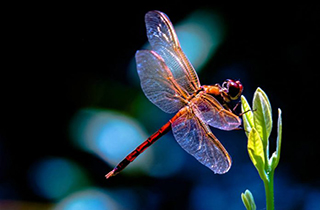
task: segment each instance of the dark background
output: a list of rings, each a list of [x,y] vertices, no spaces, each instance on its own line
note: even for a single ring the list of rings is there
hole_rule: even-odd
[[[89,107],[117,110],[135,117],[129,105],[141,91],[140,87],[132,83],[128,74],[128,66],[135,53],[147,41],[144,23],[144,15],[147,11],[156,9],[165,12],[174,24],[180,21],[193,11],[204,8],[217,11],[223,19],[227,29],[224,40],[215,54],[198,75],[203,85],[210,81],[223,82],[213,79],[224,70],[233,67],[241,69],[241,73],[235,72],[234,78],[242,78],[243,73],[244,94],[250,103],[255,89],[260,86],[268,95],[273,109],[273,120],[277,120],[277,107],[281,108],[283,113],[283,141],[280,164],[276,170],[275,179],[278,171],[292,188],[299,186],[299,192],[290,198],[295,204],[293,209],[304,209],[306,196],[295,199],[294,196],[307,195],[307,191],[311,189],[319,193],[318,152],[320,144],[318,132],[319,92],[318,72],[319,68],[319,7],[311,4],[290,4],[232,5],[228,3],[213,3],[205,5],[168,4],[160,3],[156,6],[151,6],[109,5],[80,4],[70,5],[40,5],[39,9],[32,8],[25,10],[23,6],[17,10],[11,8],[12,12],[5,18],[5,53],[0,82],[0,157],[0,200],[48,203],[54,202],[33,193],[27,177],[31,165],[36,161],[49,156],[67,157],[87,169],[94,186],[109,189],[134,185],[148,190],[154,189],[154,196],[162,197],[156,207],[151,202],[139,208],[148,208],[160,209],[167,208],[184,209],[188,208],[188,200],[193,183],[190,179],[185,179],[183,173],[175,176],[160,180],[146,176],[133,178],[120,176],[106,182],[102,176],[113,167],[94,156],[79,150],[70,143],[69,126],[70,120],[79,109]],[[276,137],[275,125],[270,139],[275,141]],[[152,133],[156,128],[147,126],[148,133]],[[234,131],[237,135],[243,135],[242,131]],[[241,136],[244,140],[240,144],[245,147],[245,138]],[[258,207],[263,209],[263,199]],[[281,206],[281,198],[275,201]],[[172,201],[174,193],[179,195]],[[249,163],[248,157],[242,157]],[[236,173],[245,173],[242,169]],[[227,144],[232,145],[232,139]]]

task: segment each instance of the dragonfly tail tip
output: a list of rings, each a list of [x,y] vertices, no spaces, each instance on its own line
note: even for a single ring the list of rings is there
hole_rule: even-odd
[[[109,172],[109,173],[105,175],[106,179],[108,179],[113,176],[115,175],[115,169],[113,169],[113,170]]]

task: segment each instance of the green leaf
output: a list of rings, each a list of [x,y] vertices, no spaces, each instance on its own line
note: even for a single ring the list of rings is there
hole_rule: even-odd
[[[253,117],[254,125],[260,136],[263,142],[263,144],[266,151],[268,147],[268,139],[270,135],[272,128],[272,113],[271,106],[269,100],[267,96],[262,89],[258,88],[257,89],[254,95],[253,102],[253,108],[254,112]]]
[[[241,193],[241,197],[242,201],[245,206],[247,210],[256,210],[256,206],[252,193],[248,190],[246,190],[245,193]]]
[[[261,178],[261,179],[265,180],[266,179],[266,175],[264,170],[265,166],[265,161],[266,163],[265,156],[265,151],[264,149],[262,140],[258,132],[255,128],[252,128],[252,129],[249,134],[248,139],[248,146],[247,144],[249,156],[252,162],[258,171]]]
[[[282,137],[282,113],[281,109],[278,109],[278,121],[277,125],[278,127],[277,146],[276,150],[273,154],[270,160],[270,164],[272,169],[274,170],[277,166],[279,162],[280,158],[281,147]]]
[[[253,114],[251,110],[251,108],[246,99],[242,94],[241,99],[241,112],[245,114],[242,115],[243,119],[243,123],[245,132],[248,137],[248,135],[254,125],[253,118]]]

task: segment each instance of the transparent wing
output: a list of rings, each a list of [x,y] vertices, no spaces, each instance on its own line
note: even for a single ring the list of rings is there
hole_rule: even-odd
[[[137,71],[140,78],[141,86],[144,93],[149,100],[165,112],[170,113],[176,112],[186,104],[181,96],[187,94],[183,89],[176,84],[170,71],[166,65],[161,57],[156,53],[152,51],[146,50],[137,51],[135,56],[137,65]]]
[[[241,120],[238,116],[227,110],[223,108],[223,106],[212,96],[208,94],[204,93],[192,99],[192,108],[197,117],[199,118],[207,124],[213,127],[224,130],[233,130],[237,128],[241,125]]]
[[[208,126],[199,120],[195,115],[188,111],[186,111],[172,123],[172,129],[174,136],[176,140],[185,151],[192,155],[201,163],[209,168],[215,173],[221,174],[225,173],[230,169],[231,165],[231,159],[228,153],[219,141],[211,132]],[[187,106],[185,110],[188,110]]]
[[[153,50],[162,57],[166,64],[169,68],[173,76],[178,84],[182,87],[187,90],[189,94],[195,93],[200,86],[200,83],[198,77],[193,67],[181,49],[177,36],[171,23],[169,19],[164,13],[157,11],[150,11],[145,15],[145,19],[148,39],[150,43]]]

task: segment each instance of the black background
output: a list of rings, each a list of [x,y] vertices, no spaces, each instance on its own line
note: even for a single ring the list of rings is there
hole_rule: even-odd
[[[214,72],[222,69],[234,63],[246,72],[247,77],[243,82],[245,90],[244,94],[251,103],[253,93],[256,87],[261,87],[268,95],[273,108],[273,118],[276,123],[277,107],[283,110],[283,144],[280,164],[288,170],[297,182],[319,187],[318,163],[319,137],[318,133],[319,103],[319,57],[319,7],[311,4],[292,4],[231,5],[231,3],[192,4],[166,4],[159,1],[159,5],[151,6],[144,3],[140,6],[78,3],[71,5],[40,5],[26,9],[22,6],[17,10],[10,7],[10,13],[5,19],[5,28],[3,32],[7,37],[1,41],[5,46],[5,53],[0,82],[0,136],[2,151],[0,162],[3,168],[0,183],[12,185],[19,196],[15,198],[16,193],[7,192],[3,195],[4,199],[18,199],[30,201],[44,200],[30,192],[26,177],[30,165],[36,160],[49,155],[70,157],[87,165],[96,162],[96,170],[92,175],[95,179],[106,172],[104,162],[74,149],[69,140],[68,123],[77,110],[83,107],[96,107],[128,111],[128,104],[141,89],[131,83],[127,70],[129,63],[136,51],[147,41],[145,33],[144,15],[147,11],[155,9],[165,12],[169,16],[173,23],[178,22],[196,9],[207,8],[217,11],[223,17],[227,30],[225,40],[212,58],[199,75],[203,84],[207,83],[206,78],[214,78]],[[108,81],[111,85],[97,97],[91,95],[92,85],[98,81]],[[117,91],[125,97],[115,100],[118,96]],[[102,180],[97,181],[97,185],[104,185]],[[276,138],[275,128],[271,137]],[[241,73],[234,76],[241,79]],[[99,100],[102,98],[111,100]],[[41,138],[46,135],[46,139]]]

